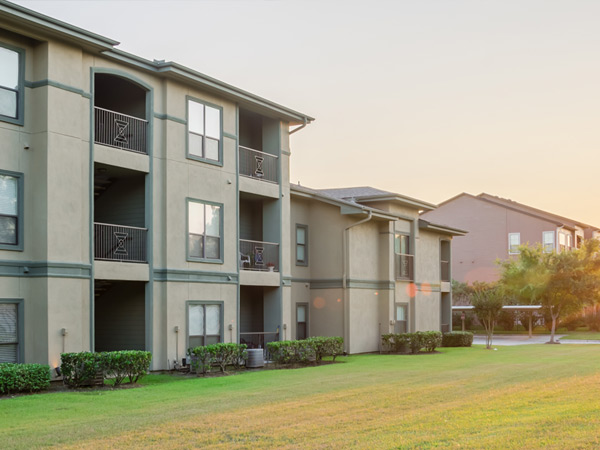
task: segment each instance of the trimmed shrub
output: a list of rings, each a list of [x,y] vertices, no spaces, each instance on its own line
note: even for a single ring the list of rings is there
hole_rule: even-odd
[[[86,385],[90,385],[98,373],[103,370],[102,358],[100,353],[82,352],[77,353],[61,353],[61,370],[63,377],[63,383],[70,387],[80,387]]]
[[[51,378],[49,365],[31,364],[0,363],[0,394],[8,394],[20,392],[33,392],[49,388]]]
[[[148,372],[152,356],[150,352],[131,350],[129,351],[120,351],[93,353],[89,352],[71,353],[65,353],[61,354],[61,368],[64,384],[71,387],[79,387],[92,384],[93,381],[100,373],[103,380],[107,377],[113,377],[115,386],[122,384],[126,377],[131,384],[135,383]]]
[[[423,332],[418,332],[414,334],[420,334],[420,340],[421,346],[425,348],[427,352],[433,352],[436,348],[441,346],[442,342],[442,333],[438,331],[427,331]]]
[[[122,384],[126,377],[129,379],[129,383],[135,383],[148,372],[152,356],[150,352],[140,351],[116,351],[100,353],[101,365],[102,365],[104,377],[108,376],[114,378],[114,387]]]
[[[469,332],[456,331],[452,332],[444,333],[442,339],[442,347],[471,347],[473,340],[473,333]]]
[[[398,353],[405,353],[409,351],[414,354],[419,353],[422,348],[424,348],[429,352],[433,352],[436,348],[441,346],[442,340],[442,333],[437,331],[420,331],[413,333],[387,334],[382,335],[382,341],[383,347],[390,351]]]
[[[343,353],[343,337],[311,337],[304,340],[307,341],[314,351],[316,362],[320,363],[324,356],[332,356],[334,361],[337,356]]]
[[[314,337],[303,340],[283,341],[276,341],[268,343],[267,347],[271,355],[271,359],[278,364],[292,364],[297,363],[306,364],[313,360],[320,364],[324,356],[332,356],[334,361],[337,356],[343,353],[343,338],[339,337]]]
[[[402,353],[406,353],[408,348],[409,340],[410,333],[395,334],[391,333],[382,335],[382,345],[385,350],[386,348],[388,352]]]
[[[218,366],[221,372],[225,372],[227,366],[234,366],[237,370],[244,364],[248,358],[247,348],[247,344],[225,343],[219,343],[206,346],[201,346],[189,349],[188,352],[190,354],[192,367],[196,372],[204,374],[210,371],[211,367],[214,365]]]

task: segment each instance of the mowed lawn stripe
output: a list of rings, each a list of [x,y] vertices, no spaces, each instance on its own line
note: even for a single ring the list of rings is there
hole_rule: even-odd
[[[274,370],[217,378],[184,378],[156,375],[148,377],[144,388],[97,392],[45,394],[0,400],[0,432],[6,447],[27,448],[48,446],[192,448],[206,446],[236,448],[268,447],[295,448],[299,447],[326,448],[345,446],[380,448],[451,448],[459,444],[464,448],[519,448],[524,438],[531,444],[526,448],[546,448],[536,444],[544,441],[546,433],[564,444],[555,428],[560,422],[569,426],[560,432],[582,448],[600,448],[588,443],[597,440],[598,384],[600,346],[551,346],[501,347],[496,351],[486,351],[480,347],[461,349],[441,349],[441,354],[410,356],[388,355],[363,355],[344,358],[345,363],[292,370]]]
[[[471,396],[461,396],[457,382],[410,391],[398,383],[393,383],[322,395],[255,408],[246,408],[214,415],[201,415],[185,421],[171,421],[158,426],[116,436],[99,443],[94,440],[76,446],[87,448],[157,447],[164,448],[299,448],[338,448],[342,447],[385,448],[478,448],[495,449],[518,448],[597,448],[600,425],[600,374],[584,377],[575,377],[541,386],[534,381],[496,389]]]

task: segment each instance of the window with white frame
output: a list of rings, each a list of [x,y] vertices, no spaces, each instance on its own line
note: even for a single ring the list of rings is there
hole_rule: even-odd
[[[222,304],[200,303],[191,303],[188,307],[188,348],[191,348],[219,343],[222,341],[222,333],[223,329],[222,324]]]
[[[395,263],[395,278],[399,280],[413,280],[414,266],[412,253],[410,243],[410,236],[406,234],[396,233],[394,239]]]
[[[22,176],[11,172],[6,172],[0,171],[0,249],[17,249],[22,248],[22,238],[21,234],[23,229],[19,212],[22,210]]]
[[[18,303],[0,303],[0,363],[17,363],[19,359],[19,345],[18,322]]]
[[[22,114],[23,97],[23,51],[5,45],[0,43],[0,120],[3,120],[15,123],[22,123],[23,113]]]
[[[573,238],[571,234],[568,234],[567,237],[567,243],[566,245],[569,250],[573,247]]]
[[[509,254],[516,254],[520,253],[519,249],[520,243],[520,233],[509,233],[508,237],[509,245]]]
[[[552,231],[546,231],[544,232],[543,233],[543,246],[544,252],[549,253],[553,251],[555,246],[555,233]]]
[[[192,259],[209,260],[222,261],[222,205],[207,203],[200,201],[188,200],[188,257]]]
[[[559,247],[560,251],[564,251],[566,248],[567,243],[567,239],[566,234],[562,233],[559,233]]]
[[[304,225],[296,224],[296,265],[304,266],[308,266],[308,226]]]
[[[188,99],[188,156],[193,158],[217,162],[221,162],[221,108]]]

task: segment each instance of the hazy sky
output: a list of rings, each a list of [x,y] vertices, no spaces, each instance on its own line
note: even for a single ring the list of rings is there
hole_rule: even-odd
[[[316,188],[369,185],[437,203],[464,191],[474,194],[484,192],[505,197],[600,227],[600,203],[597,198],[600,162],[600,2],[595,0],[399,1],[40,1],[16,1],[16,3],[121,42],[119,48],[146,58],[174,61],[317,118],[314,123],[292,136],[292,181]]]

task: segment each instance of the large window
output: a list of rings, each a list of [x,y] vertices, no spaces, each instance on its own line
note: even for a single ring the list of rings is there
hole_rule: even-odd
[[[509,243],[509,254],[516,254],[520,253],[519,249],[520,243],[520,233],[509,233],[508,237]]]
[[[396,233],[394,241],[395,261],[395,278],[401,280],[414,280],[413,267],[413,257],[410,246],[410,236],[405,234]]]
[[[296,224],[296,265],[304,266],[308,266],[308,226],[304,225],[300,225]]]
[[[23,123],[23,60],[23,51],[0,44],[0,120],[21,124]]]
[[[0,363],[15,363],[19,362],[19,336],[18,323],[19,307],[18,303],[8,303],[0,302]]]
[[[191,259],[204,260],[218,262],[222,262],[222,247],[223,243],[222,236],[222,205],[202,202],[193,200],[188,200],[188,257]]]
[[[552,231],[546,231],[544,232],[543,233],[543,246],[544,252],[549,253],[553,251],[555,246],[555,233]]]
[[[221,133],[222,128],[221,119],[221,108],[209,105],[188,99],[188,157],[204,160],[210,162],[221,162]]]
[[[191,302],[188,307],[188,348],[193,348],[199,346],[210,345],[222,342],[223,326],[223,305],[219,303],[195,303]]]
[[[23,190],[22,175],[12,172],[0,171],[0,249],[17,250],[22,249],[22,234],[23,230],[22,221],[20,217],[22,209],[22,192]]]
[[[408,332],[408,305],[404,304],[396,304],[395,319],[395,329],[396,333],[404,333]]]

